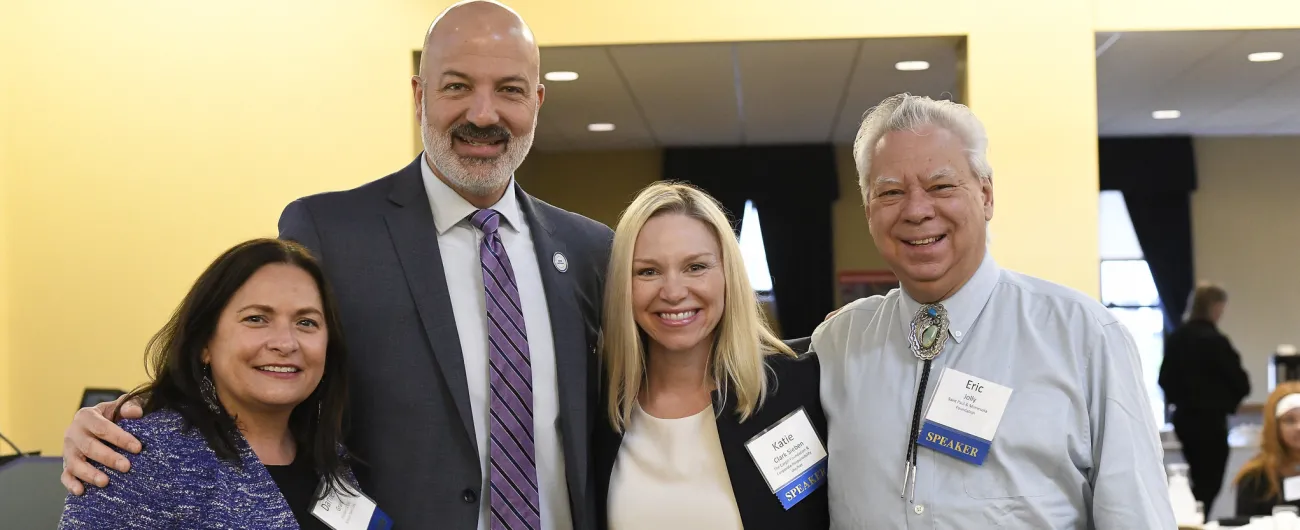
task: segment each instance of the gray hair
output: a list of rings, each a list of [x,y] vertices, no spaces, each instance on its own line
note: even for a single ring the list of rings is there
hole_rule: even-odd
[[[869,183],[867,179],[875,147],[883,136],[890,132],[912,130],[927,124],[946,129],[958,136],[965,145],[970,166],[974,174],[982,180],[992,178],[992,169],[987,158],[988,139],[983,125],[967,106],[947,100],[937,101],[925,96],[915,96],[905,93],[887,98],[866,113],[856,136],[853,148],[860,188],[866,202]]]

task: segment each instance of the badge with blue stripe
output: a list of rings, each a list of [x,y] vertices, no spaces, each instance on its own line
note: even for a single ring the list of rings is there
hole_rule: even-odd
[[[769,487],[785,509],[788,510],[823,486],[826,480],[828,455],[821,438],[812,425],[805,409],[801,407],[749,440],[746,446]]]
[[[917,440],[918,444],[978,466],[983,464],[989,453],[996,431],[1013,389],[946,367],[942,373]]]
[[[314,505],[311,513],[333,530],[390,530],[393,526],[392,518],[382,511],[373,500],[359,491],[346,492],[335,489],[321,499],[321,490],[326,486],[323,480],[314,497],[320,498]]]

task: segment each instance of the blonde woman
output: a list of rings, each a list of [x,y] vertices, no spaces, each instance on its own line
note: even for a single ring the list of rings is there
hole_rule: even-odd
[[[616,230],[606,282],[602,349],[604,421],[598,421],[594,448],[598,515],[601,527],[619,530],[652,529],[813,529],[829,527],[826,485],[825,417],[819,401],[819,366],[814,355],[798,356],[772,333],[763,320],[743,263],[738,242],[723,211],[711,197],[692,186],[658,182],[644,189],[622,215]]]
[[[1241,518],[1258,515],[1271,515],[1273,506],[1283,504],[1300,507],[1300,499],[1292,494],[1290,500],[1286,494],[1300,488],[1300,382],[1288,381],[1278,385],[1269,397],[1265,405],[1263,427],[1260,437],[1260,453],[1245,464],[1233,482],[1237,485],[1236,515]]]

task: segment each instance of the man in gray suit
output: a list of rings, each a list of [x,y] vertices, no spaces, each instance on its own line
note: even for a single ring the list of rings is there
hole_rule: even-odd
[[[547,204],[525,193],[512,178],[531,147],[538,111],[545,95],[539,72],[539,50],[528,27],[512,10],[491,2],[474,0],[448,8],[430,27],[413,89],[425,152],[404,169],[355,189],[300,198],[284,209],[279,224],[281,237],[298,241],[317,254],[336,292],[351,354],[351,448],[366,464],[356,471],[363,488],[394,521],[396,528],[513,529],[595,528],[594,512],[588,502],[588,441],[593,419],[595,356],[604,272],[613,233],[605,225]],[[106,406],[79,411],[65,437],[65,487],[80,494],[82,480],[102,486],[108,481],[87,459],[118,468],[129,463],[106,444],[137,452],[140,444],[105,418]],[[139,407],[127,406],[123,416],[139,416]]]

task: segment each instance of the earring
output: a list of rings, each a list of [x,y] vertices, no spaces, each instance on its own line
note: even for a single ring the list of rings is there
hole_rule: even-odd
[[[210,376],[210,365],[204,364],[204,375],[200,383],[201,388],[201,392],[203,399],[211,411],[216,414],[223,414],[215,387]]]

